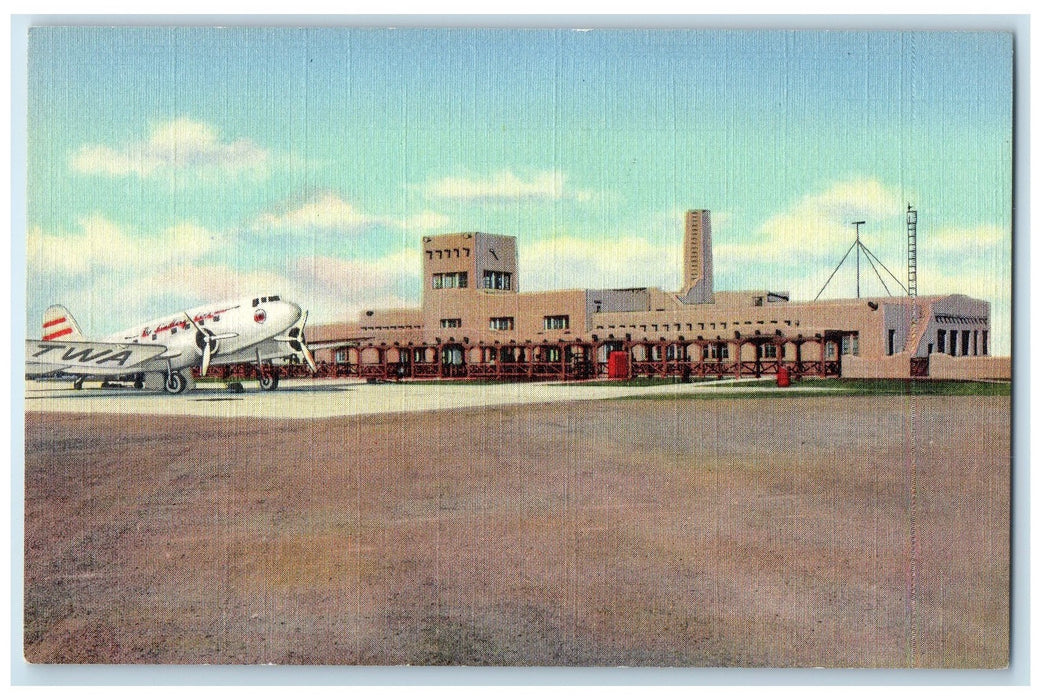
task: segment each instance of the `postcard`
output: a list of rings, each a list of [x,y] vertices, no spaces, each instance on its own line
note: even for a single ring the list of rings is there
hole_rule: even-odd
[[[25,397],[24,656],[30,664],[250,664],[368,666],[871,668],[1000,669],[1009,665],[1013,37],[1005,32],[646,29],[42,26],[29,30]]]

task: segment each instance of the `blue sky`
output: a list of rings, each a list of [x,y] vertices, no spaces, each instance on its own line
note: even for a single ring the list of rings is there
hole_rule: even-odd
[[[1010,318],[1012,41],[1003,33],[400,29],[33,28],[29,42],[27,298],[29,335],[49,303],[66,303],[88,333],[105,333],[175,308],[240,294],[279,292],[311,308],[313,322],[350,319],[362,309],[418,305],[421,236],[475,229],[518,236],[521,290],[646,285],[679,289],[683,210],[702,207],[713,211],[716,287],[722,289],[769,287],[811,300],[852,241],[852,220],[866,220],[862,238],[900,278],[904,278],[904,211],[909,201],[919,209],[919,293],[961,292],[992,301],[996,352],[1008,352]],[[853,296],[855,282],[850,265],[830,284],[826,296]],[[864,276],[865,293],[885,293]]]

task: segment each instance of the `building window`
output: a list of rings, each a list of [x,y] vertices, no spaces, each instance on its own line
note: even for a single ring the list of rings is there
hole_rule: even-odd
[[[569,328],[569,316],[565,315],[557,315],[555,316],[548,316],[544,317],[544,330],[564,330]]]
[[[348,351],[345,349],[340,349],[335,352],[335,362],[338,364],[344,364],[348,362]]]
[[[468,287],[468,276],[467,272],[454,272],[450,273],[434,273],[432,285],[433,289],[464,288]]]
[[[759,351],[758,355],[760,359],[777,359],[777,345],[770,343],[764,343],[757,346]]]
[[[846,335],[842,337],[841,344],[841,353],[844,355],[859,355],[859,338],[855,335]]]
[[[944,353],[945,351],[946,331],[941,329],[937,331],[937,349],[938,353]]]
[[[482,287],[486,289],[503,290],[511,290],[512,275],[508,272],[485,270],[482,276]]]
[[[825,353],[826,359],[830,360],[834,360],[836,356],[836,344],[830,341],[826,343]]]
[[[981,333],[981,355],[988,355],[988,331],[984,329]]]
[[[514,330],[514,317],[492,317],[490,320],[490,330],[503,331]]]
[[[708,359],[717,360],[728,359],[729,356],[728,345],[724,343],[713,343],[704,347],[703,354],[703,358]]]
[[[892,356],[895,352],[895,329],[888,329],[887,354]]]
[[[457,318],[450,318],[446,319],[440,319],[440,328],[462,328],[462,323],[461,319]]]

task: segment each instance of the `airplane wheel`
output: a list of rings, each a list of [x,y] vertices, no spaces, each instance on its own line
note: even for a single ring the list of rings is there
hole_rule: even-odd
[[[277,370],[272,370],[269,372],[262,372],[260,379],[260,388],[265,391],[272,391],[277,388],[279,381],[279,374]]]
[[[167,378],[164,387],[166,391],[171,394],[178,394],[184,391],[188,383],[180,372],[171,372]]]
[[[144,386],[144,380],[139,377],[134,380],[133,386],[135,390],[141,390]]]

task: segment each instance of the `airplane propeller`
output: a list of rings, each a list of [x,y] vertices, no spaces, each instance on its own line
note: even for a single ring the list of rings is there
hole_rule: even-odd
[[[303,331],[308,315],[308,311],[304,310],[301,317],[298,322],[291,327],[284,336],[277,336],[275,340],[286,342],[294,352],[301,353],[310,369],[313,373],[317,371],[317,366],[311,351],[307,346]]]
[[[196,343],[202,352],[202,357],[200,365],[200,376],[206,376],[208,372],[209,367],[213,355],[216,351],[220,340],[226,338],[235,337],[235,333],[219,334],[215,334],[209,329],[200,327],[186,312],[184,315],[196,332]]]

